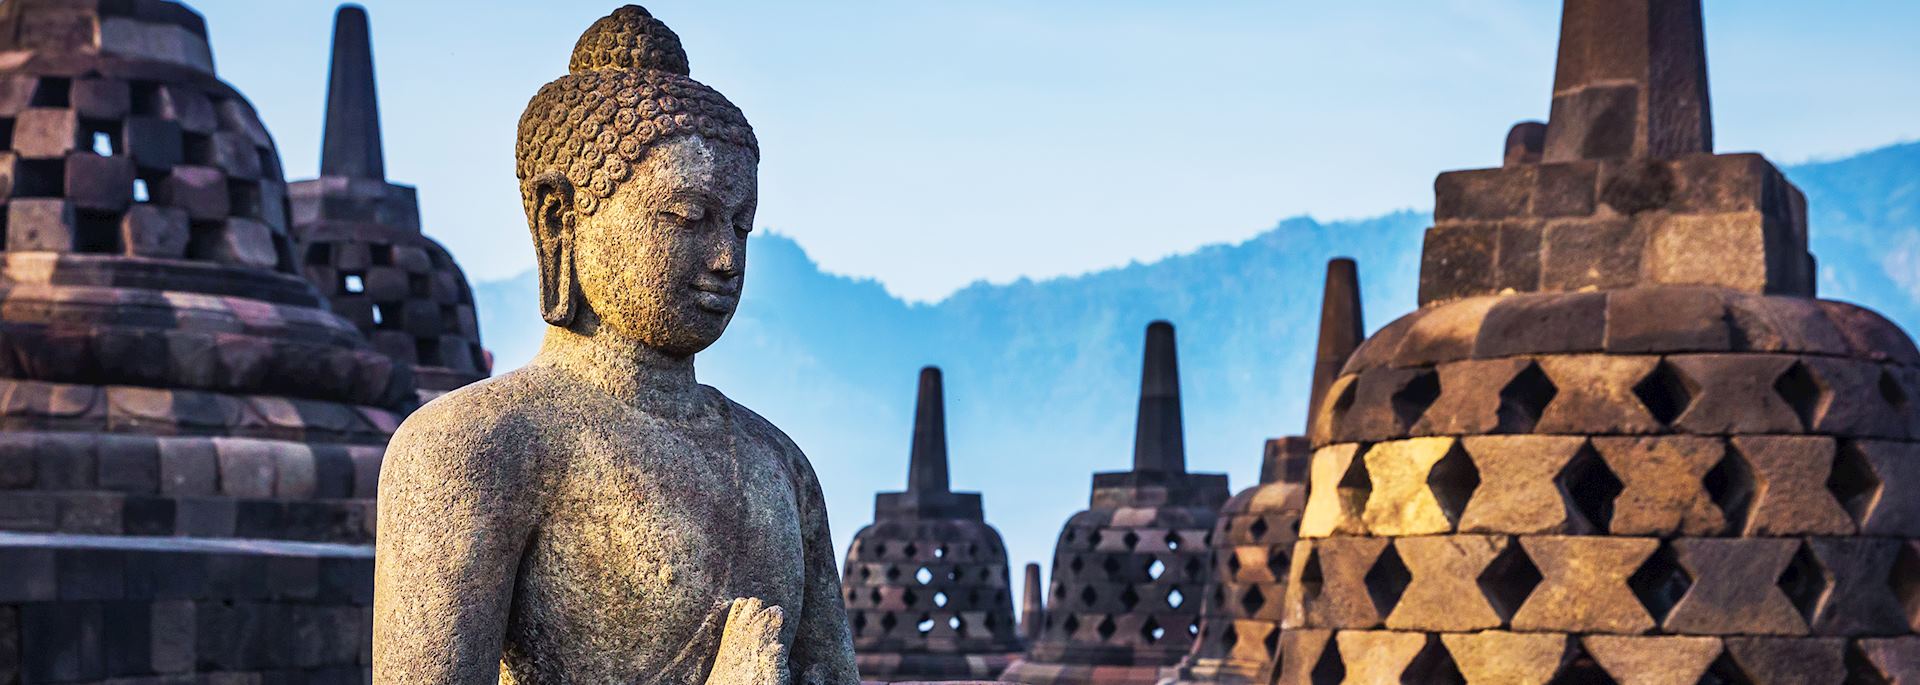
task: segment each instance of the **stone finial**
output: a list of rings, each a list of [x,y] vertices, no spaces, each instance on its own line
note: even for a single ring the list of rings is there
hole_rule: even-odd
[[[1527,164],[1537,164],[1541,162],[1546,136],[1547,124],[1536,121],[1524,121],[1516,124],[1511,128],[1505,142],[1503,166],[1510,167]]]
[[[1328,262],[1323,295],[1320,326],[1310,396],[1307,424],[1309,433],[1330,386],[1339,375],[1348,358],[1365,338],[1356,261],[1341,256]]]
[[[1155,321],[1147,327],[1141,390],[1136,427],[1134,471],[1174,473],[1185,473],[1184,448],[1174,326],[1167,321]]]
[[[1543,157],[1548,162],[1624,157],[1665,158],[1712,151],[1712,130],[1700,0],[1564,0],[1554,92]]]
[[[1023,640],[1030,644],[1039,638],[1045,624],[1044,589],[1041,580],[1039,564],[1030,562],[1025,565],[1022,608],[1020,622],[1020,633]]]
[[[944,493],[949,491],[949,471],[944,409],[942,375],[939,367],[927,366],[920,371],[916,410],[911,449],[908,490],[919,493]]]
[[[385,179],[382,145],[368,18],[365,8],[349,4],[340,7],[336,13],[321,165],[321,175],[381,180]]]

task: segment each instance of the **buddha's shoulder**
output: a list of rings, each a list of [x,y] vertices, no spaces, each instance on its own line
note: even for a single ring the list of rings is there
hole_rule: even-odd
[[[524,445],[554,425],[566,422],[564,400],[566,381],[551,370],[538,367],[523,367],[451,391],[423,405],[407,417],[393,437],[388,452],[428,452],[451,456],[448,452],[520,451]]]
[[[796,443],[773,423],[744,405],[734,401],[710,386],[701,386],[717,397],[729,407],[735,417],[741,434],[762,450],[778,455],[786,461],[790,469],[798,476],[810,482],[814,477],[811,465],[804,453]]]

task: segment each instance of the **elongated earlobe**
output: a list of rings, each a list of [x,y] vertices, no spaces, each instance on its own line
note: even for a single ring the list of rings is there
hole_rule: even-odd
[[[529,181],[533,185],[532,204],[529,220],[539,265],[540,306],[543,319],[549,324],[564,327],[569,326],[577,313],[580,298],[573,262],[573,241],[575,217],[572,185],[560,172],[547,172]]]

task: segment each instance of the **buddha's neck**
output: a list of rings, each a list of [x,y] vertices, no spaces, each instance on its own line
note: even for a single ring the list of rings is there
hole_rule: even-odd
[[[563,370],[616,399],[644,410],[673,412],[697,408],[699,399],[692,356],[672,357],[636,340],[601,327],[589,336],[567,328],[549,326],[536,361]]]

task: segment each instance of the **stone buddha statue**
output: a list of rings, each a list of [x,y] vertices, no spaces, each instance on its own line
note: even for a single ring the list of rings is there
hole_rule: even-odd
[[[569,73],[536,93],[520,121],[516,168],[538,258],[542,316],[549,325],[541,351],[527,366],[447,394],[414,412],[392,439],[380,484],[374,639],[374,680],[379,683],[858,683],[821,488],[803,452],[769,422],[694,379],[694,355],[718,340],[738,304],[757,196],[757,141],[742,113],[721,94],[692,79],[678,37],[641,7],[627,5],[595,23],[574,47]]]

